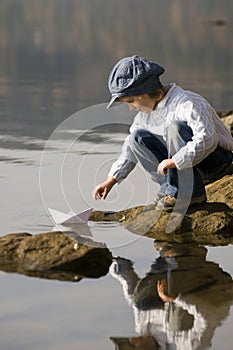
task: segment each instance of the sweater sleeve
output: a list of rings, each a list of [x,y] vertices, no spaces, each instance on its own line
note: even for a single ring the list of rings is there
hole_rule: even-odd
[[[126,138],[122,147],[122,151],[120,155],[117,160],[113,163],[109,173],[108,176],[112,176],[116,179],[118,183],[125,179],[134,168],[137,163],[137,159],[131,149],[129,145],[129,142],[130,134],[126,137]],[[130,133],[131,133],[138,129],[142,128],[143,127],[142,122],[142,115],[140,112],[135,116],[134,121],[130,128]]]
[[[109,173],[108,176],[112,176],[113,177],[119,182],[126,178],[128,175],[134,168],[137,162],[137,160],[130,148],[129,145],[129,139],[130,135],[128,135],[125,140],[123,145],[121,154],[120,155],[117,160],[113,163]]]
[[[218,144],[218,137],[216,132],[212,114],[214,113],[211,106],[209,106],[207,102],[195,103],[188,101],[178,110],[179,119],[187,121],[188,126],[190,126],[193,132],[192,140],[182,147],[172,158],[175,163],[177,168],[180,170],[194,166],[200,162],[205,158],[212,152],[214,151]]]

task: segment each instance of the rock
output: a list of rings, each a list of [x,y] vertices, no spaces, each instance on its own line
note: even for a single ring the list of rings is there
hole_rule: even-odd
[[[212,202],[225,203],[229,208],[233,209],[233,190],[232,192],[233,186],[233,175],[226,175],[226,176],[219,180],[206,186],[206,189],[208,201]],[[233,166],[232,168],[228,170],[233,174]]]
[[[233,112],[231,111],[227,111],[229,112],[220,112],[218,113],[221,118],[221,119],[231,132],[232,136],[233,136]]]
[[[232,137],[233,135],[233,114],[231,115],[230,115],[226,117],[222,118],[222,119],[226,125],[229,129],[231,133]]]
[[[112,255],[105,245],[90,241],[85,244],[77,242],[60,232],[49,232],[33,235],[27,233],[11,234],[0,237],[0,270],[7,272],[16,272],[30,276],[67,281],[78,281],[84,277],[89,277],[96,278],[107,274],[110,265],[112,261]]]
[[[194,243],[208,245],[225,245],[233,243],[233,193],[232,189],[233,179],[233,175],[226,175],[225,177],[207,186],[206,187],[208,202],[201,205],[189,209],[183,217],[179,212],[175,213],[169,213],[160,211],[153,205],[143,206],[132,208],[115,213],[92,212],[91,220],[96,221],[120,221],[130,231],[136,234],[143,235],[154,239],[158,241],[174,242],[179,243]]]
[[[221,119],[228,116],[233,115],[233,110],[226,110],[224,111],[217,111],[217,113]]]

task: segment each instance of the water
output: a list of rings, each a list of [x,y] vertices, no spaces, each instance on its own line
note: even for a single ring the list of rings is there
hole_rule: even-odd
[[[105,176],[112,162],[120,151],[126,128],[134,116],[123,108],[108,114],[104,108],[109,96],[107,89],[107,78],[110,68],[119,58],[136,53],[156,61],[167,68],[162,82],[174,81],[186,88],[195,90],[207,97],[217,110],[232,109],[231,93],[232,83],[232,47],[231,43],[232,23],[230,16],[233,4],[227,1],[195,1],[147,1],[142,4],[138,1],[122,0],[117,1],[31,0],[0,0],[0,47],[1,51],[0,70],[0,139],[1,235],[13,232],[29,232],[33,234],[52,230],[53,224],[47,213],[47,206],[63,211],[80,211],[90,206],[98,210],[119,210],[137,205],[151,203],[156,187],[139,167],[119,186],[111,194],[106,202],[95,202],[90,195],[93,189]],[[121,341],[112,338],[124,338],[121,342],[130,342],[125,338],[138,337],[137,310],[125,298],[118,275],[112,272],[98,279],[85,278],[77,283],[53,281],[0,272],[1,287],[0,292],[1,315],[0,320],[0,348],[4,350],[39,349],[114,349],[114,343]],[[202,339],[192,343],[191,348],[231,349],[231,332],[233,323],[232,300],[230,296],[233,269],[231,261],[232,246],[222,247],[206,247],[208,251],[204,253],[202,249],[196,251],[195,260],[190,260],[189,255],[185,257],[186,273],[182,272],[184,262],[178,259],[178,269],[174,270],[168,262],[163,260],[167,270],[159,278],[166,279],[183,297],[182,301],[194,306],[208,322],[208,327],[197,328]],[[159,247],[155,248],[153,240],[129,233],[121,225],[111,224],[89,224],[94,240],[105,242],[114,255],[134,262],[134,270],[142,282],[147,282],[152,263],[159,257]],[[165,322],[167,338],[173,336],[180,345],[176,349],[188,349],[187,338],[191,340],[194,333],[182,340],[172,333],[169,324]],[[199,327],[203,322],[189,310],[191,315],[183,314],[192,321],[198,320]],[[179,312],[167,312],[160,317],[175,317]],[[192,295],[185,295],[187,288],[193,289]],[[208,274],[209,284],[201,288]],[[198,274],[197,266],[201,266],[202,273]],[[133,273],[126,261],[131,278]],[[69,122],[74,114],[75,124]],[[150,312],[151,318],[155,317],[155,312]],[[93,127],[102,127],[93,132]],[[157,281],[152,275],[153,284]],[[123,343],[117,347],[123,349]],[[118,264],[125,263],[118,259]]]

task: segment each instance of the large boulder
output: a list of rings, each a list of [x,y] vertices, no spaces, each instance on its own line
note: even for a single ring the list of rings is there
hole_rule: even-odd
[[[93,212],[90,220],[99,221],[111,221],[115,220],[120,222],[131,232],[153,238],[159,241],[186,243],[191,243],[217,245],[225,245],[233,243],[233,193],[232,189],[233,179],[233,175],[226,175],[225,177],[207,186],[206,187],[207,197],[208,201],[200,206],[191,207],[184,216],[178,212],[168,213],[157,209],[154,205],[143,206],[131,208],[115,213]]]
[[[33,235],[26,233],[10,234],[0,237],[0,270],[7,272],[16,272],[30,276],[67,281],[78,281],[84,277],[89,277],[96,278],[107,274],[112,260],[112,255],[105,245],[96,243],[90,240],[84,244],[77,241],[60,232],[49,232]]]

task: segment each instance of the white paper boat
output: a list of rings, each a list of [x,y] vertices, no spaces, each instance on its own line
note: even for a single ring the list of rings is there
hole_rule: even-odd
[[[62,212],[49,208],[48,209],[48,210],[55,224],[69,225],[76,224],[86,224],[93,210],[93,208],[90,208],[85,210],[80,213],[77,214],[73,212],[72,211],[66,214]]]

